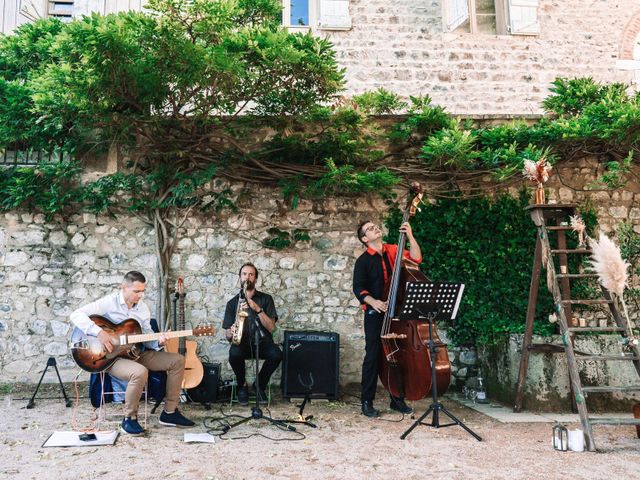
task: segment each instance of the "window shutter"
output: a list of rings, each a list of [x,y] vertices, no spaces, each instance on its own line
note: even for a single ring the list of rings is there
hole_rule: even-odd
[[[462,24],[469,19],[469,7],[468,0],[448,0],[447,21],[447,31],[453,31]]]
[[[352,26],[351,19],[349,13],[349,0],[319,0],[319,27],[323,29],[332,30],[350,29]]]
[[[509,13],[509,30],[511,34],[532,35],[536,35],[540,33],[540,26],[538,22],[537,10],[539,4],[539,0],[508,0]]]
[[[47,0],[20,0],[20,14],[33,21],[44,18],[46,18],[47,6]]]
[[[105,15],[105,2],[101,0],[76,0],[74,10],[74,17],[80,17],[84,15],[89,16],[93,12]]]

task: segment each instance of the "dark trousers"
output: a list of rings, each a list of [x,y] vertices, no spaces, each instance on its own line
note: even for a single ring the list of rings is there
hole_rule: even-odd
[[[269,382],[271,376],[278,367],[282,359],[282,352],[278,346],[272,341],[261,341],[259,347],[259,358],[265,360],[259,372],[258,379],[259,385],[261,389],[265,388]],[[246,382],[246,371],[245,360],[255,358],[254,349],[248,344],[243,344],[239,345],[231,345],[229,352],[229,362],[236,376],[238,386],[243,386]]]
[[[365,354],[362,366],[361,391],[361,401],[373,401],[375,397],[382,352],[382,346],[380,338],[384,316],[374,311],[370,315],[371,309],[364,315],[365,350]]]
[[[365,315],[364,325],[365,339],[365,355],[362,367],[361,390],[361,401],[373,401],[375,397],[379,371],[383,353],[382,344],[380,337],[384,318],[383,314],[378,313],[370,310]],[[398,398],[403,399],[404,395]],[[396,398],[390,395],[392,399]]]

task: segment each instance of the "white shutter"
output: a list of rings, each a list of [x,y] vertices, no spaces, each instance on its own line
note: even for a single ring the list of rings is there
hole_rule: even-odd
[[[20,13],[24,16],[28,18],[33,21],[44,18],[46,18],[47,6],[47,0],[20,0]]]
[[[468,0],[448,0],[447,7],[448,7],[447,14],[447,31],[453,31],[462,24],[469,19],[469,7]]]
[[[537,10],[539,4],[539,0],[508,0],[509,13],[509,30],[511,34],[536,35],[540,33],[540,26],[538,22]]]
[[[349,0],[319,0],[319,27],[323,29],[332,30],[350,29],[352,25],[349,13]]]
[[[93,12],[95,12],[104,15],[105,13],[105,0],[76,0],[74,7],[74,17],[89,16]]]

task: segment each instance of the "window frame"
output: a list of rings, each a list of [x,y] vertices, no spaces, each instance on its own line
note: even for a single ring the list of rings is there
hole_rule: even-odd
[[[477,14],[476,0],[467,0],[469,15],[468,19],[469,27],[468,31],[461,32],[457,30],[459,26],[453,29],[448,28],[451,19],[450,8],[450,1],[446,1],[442,2],[443,10],[443,32],[446,34],[462,34],[506,36],[528,35],[533,36],[539,35],[539,32],[512,32],[510,28],[510,23],[509,0],[494,0],[495,12],[495,32],[490,33],[478,31],[478,17],[486,15],[494,16],[494,14]]]

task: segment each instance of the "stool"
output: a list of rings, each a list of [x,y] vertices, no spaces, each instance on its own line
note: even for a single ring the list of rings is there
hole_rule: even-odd
[[[110,391],[105,391],[104,386],[107,378],[112,385],[113,379],[117,380],[120,385],[122,381],[115,377],[111,377],[107,372],[100,372],[98,376],[100,384],[100,394],[97,407],[96,429],[100,431],[100,426],[101,422],[107,422],[106,404],[112,402],[117,403],[117,401],[107,399],[106,397],[110,395],[115,398],[118,395],[124,394],[122,390],[115,390],[114,387],[110,387]],[[143,404],[144,405],[142,419],[139,415],[138,419],[142,424],[143,428],[147,429],[148,409],[148,382],[146,382],[141,396],[141,400],[144,399]],[[118,420],[109,420],[109,423],[115,423],[119,424],[124,416],[124,401],[122,398],[122,412],[118,414]],[[116,414],[108,414],[112,416]],[[140,409],[137,413],[140,414]]]
[[[231,384],[231,392],[229,404],[231,407],[234,403],[238,403],[237,394],[237,381],[233,380]],[[256,396],[252,387],[251,388],[252,381],[247,381],[249,393],[249,402],[250,404],[255,402]],[[270,381],[264,389],[267,396],[267,406],[270,406],[271,396],[271,383]]]

